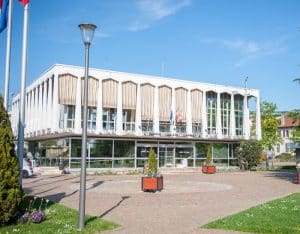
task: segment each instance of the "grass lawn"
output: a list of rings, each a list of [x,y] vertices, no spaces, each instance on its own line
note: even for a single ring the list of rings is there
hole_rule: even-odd
[[[54,234],[62,233],[60,234],[79,233],[99,233],[104,231],[113,229],[119,227],[119,225],[113,223],[102,219],[95,216],[86,216],[85,221],[85,228],[82,232],[77,231],[78,213],[77,211],[63,206],[58,204],[49,202],[46,208],[46,202],[44,202],[41,208],[46,215],[46,219],[40,223],[36,223],[30,222],[23,224],[16,224],[3,227],[0,227],[0,233],[3,234],[20,233],[25,234],[29,233],[34,234],[38,233],[49,234]],[[26,205],[32,197],[26,196],[20,207],[29,207]],[[40,199],[36,199],[35,203],[34,208],[38,209],[40,205]]]
[[[202,227],[204,228],[210,228],[232,230],[248,232],[257,233],[277,233],[275,234],[284,233],[289,234],[296,233],[300,233],[300,193],[295,193],[283,198],[268,202],[241,212],[237,214],[233,215],[227,217],[207,224]]]

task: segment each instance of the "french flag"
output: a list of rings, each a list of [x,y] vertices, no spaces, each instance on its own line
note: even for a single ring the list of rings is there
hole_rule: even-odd
[[[29,2],[29,0],[19,0],[20,3],[24,6],[28,4]],[[0,0],[0,1],[1,1],[2,0]]]
[[[0,0],[0,34],[7,26],[8,10],[8,6],[9,0]]]

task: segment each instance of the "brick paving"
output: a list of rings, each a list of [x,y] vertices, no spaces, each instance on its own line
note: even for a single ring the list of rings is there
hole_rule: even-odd
[[[119,223],[122,227],[108,233],[128,233],[132,234],[153,233],[210,233],[214,234],[231,233],[239,233],[220,230],[209,230],[201,229],[200,226],[214,220],[246,209],[252,206],[296,192],[300,192],[300,185],[295,184],[295,174],[290,172],[246,172],[218,173],[211,175],[206,175],[200,173],[164,174],[164,188],[163,192],[149,193],[141,192],[140,183],[140,175],[116,175],[112,176],[92,175],[87,175],[86,209],[86,213]],[[72,174],[64,175],[39,175],[33,178],[23,179],[23,186],[28,193],[47,198],[78,210],[79,186],[79,175]]]

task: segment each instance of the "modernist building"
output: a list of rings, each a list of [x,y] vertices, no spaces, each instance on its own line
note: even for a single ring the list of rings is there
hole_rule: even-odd
[[[233,150],[241,140],[261,139],[260,116],[260,99],[258,90],[234,87],[143,75],[96,69],[90,69],[88,84],[88,168],[136,168],[143,167],[150,148],[154,148],[158,158],[159,167],[198,167],[205,161],[207,144],[212,143],[213,161],[218,166],[228,166],[238,164]],[[37,157],[40,163],[50,165],[59,157],[65,157],[68,161],[71,168],[80,166],[82,122],[82,101],[84,68],[64,65],[54,65],[26,88],[25,139],[28,143],[28,150]],[[20,98],[18,94],[13,99],[11,118],[14,133],[17,137],[17,127]],[[249,103],[252,99],[256,105],[255,119],[250,119]]]

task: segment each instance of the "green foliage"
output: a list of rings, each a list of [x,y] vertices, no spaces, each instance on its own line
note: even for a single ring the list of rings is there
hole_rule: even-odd
[[[290,153],[283,153],[279,155],[275,158],[278,158],[280,162],[286,162],[295,161],[295,156]]]
[[[209,166],[212,165],[213,165],[212,154],[212,150],[211,152],[212,145],[210,144],[208,144],[207,149],[207,157],[206,155],[205,165]]]
[[[291,140],[295,143],[300,143],[300,126],[297,126],[299,127],[295,127],[291,132],[291,136],[292,134]]]
[[[22,198],[22,190],[20,186],[18,181],[19,175],[19,165],[17,156],[14,149],[13,136],[8,115],[3,105],[3,99],[0,95],[0,226],[1,226],[8,222],[12,217],[15,213]]]
[[[153,148],[151,148],[149,152],[148,161],[148,175],[151,175],[152,176],[157,174],[157,161],[155,152]]]
[[[45,201],[41,209],[45,211],[46,217],[42,224],[28,223],[15,225],[11,225],[0,228],[0,233],[14,233],[31,234],[36,233],[51,234],[55,233],[78,234],[84,234],[101,233],[105,231],[111,230],[119,227],[119,225],[105,220],[96,216],[85,215],[85,226],[82,231],[78,231],[77,227],[78,217],[78,211],[71,209],[61,205],[49,202],[46,208],[45,203],[46,205]],[[28,208],[28,203],[30,199],[34,198],[30,196],[26,196],[21,204],[21,209]],[[38,209],[40,202],[38,198],[32,208]]]
[[[296,193],[286,197],[276,200],[268,202],[241,212],[237,214],[229,216],[219,220],[210,223],[203,226],[206,228],[212,228],[238,231],[250,233],[288,233],[290,234],[295,233],[295,234],[300,232],[300,224],[299,220],[300,206],[299,208],[300,200],[300,193]]]
[[[273,149],[273,146],[281,142],[282,140],[281,135],[277,134],[277,130],[279,123],[274,114],[275,114],[276,107],[277,108],[275,104],[267,102],[263,102],[261,105],[261,118],[262,138],[261,142],[263,146],[263,147],[269,150]]]
[[[255,167],[259,164],[261,155],[262,153],[262,147],[260,142],[258,141],[242,141],[240,147],[239,147],[236,148],[235,153],[237,156],[240,166],[244,167],[246,170],[250,170],[251,168]]]

